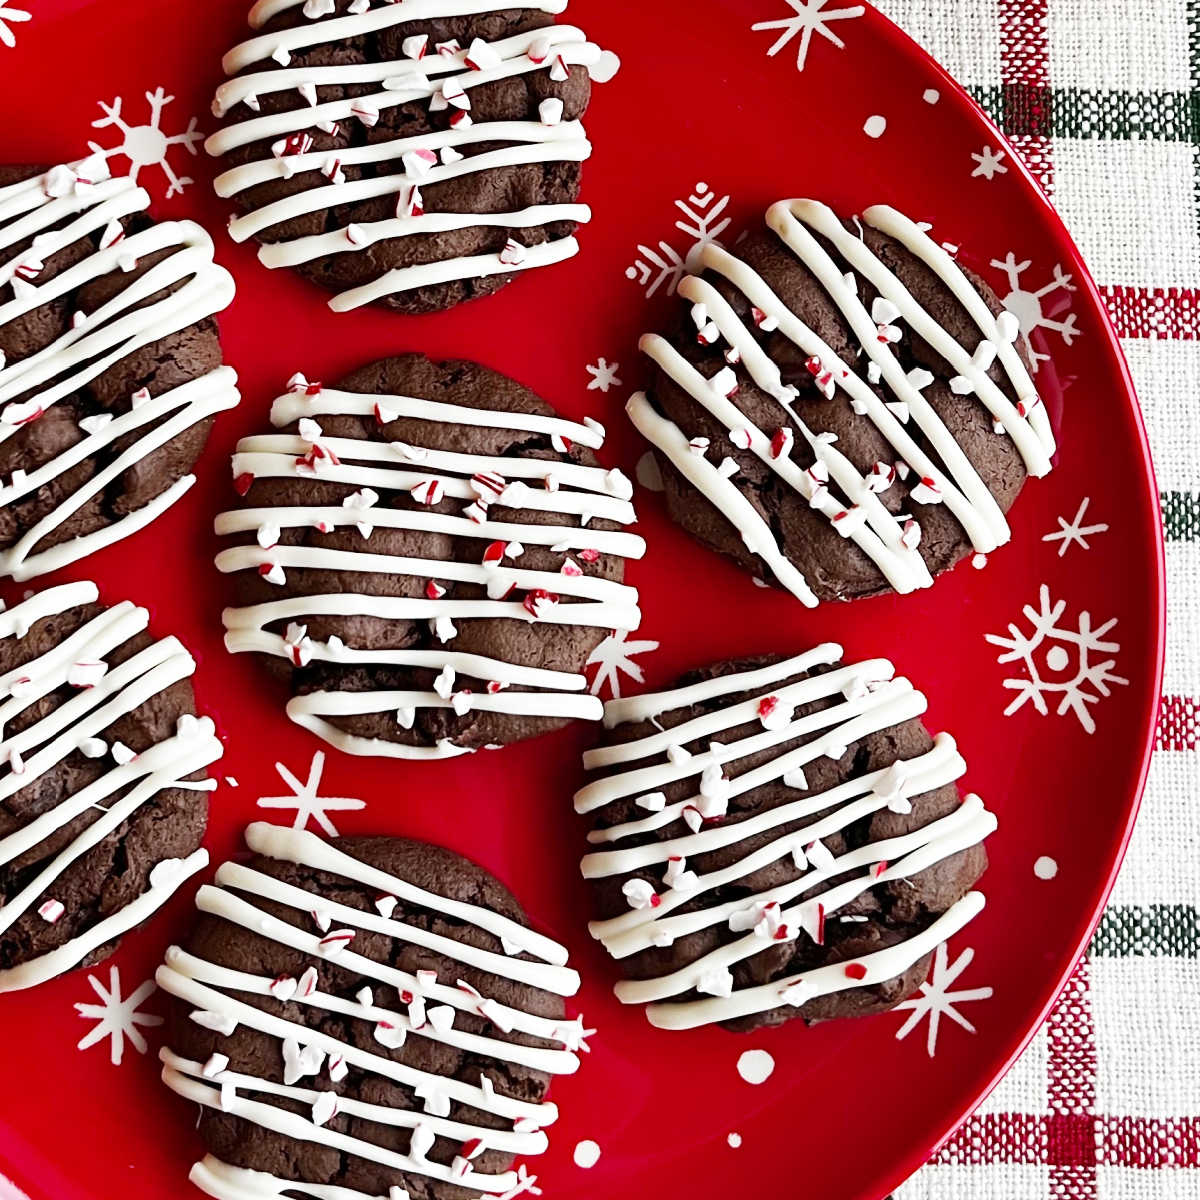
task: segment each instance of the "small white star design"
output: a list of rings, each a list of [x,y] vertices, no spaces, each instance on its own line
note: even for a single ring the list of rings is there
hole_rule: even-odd
[[[627,641],[626,630],[613,632],[600,643],[587,659],[586,666],[599,665],[590,689],[592,695],[599,695],[604,685],[608,684],[612,698],[620,698],[620,675],[624,673],[637,682],[644,683],[642,668],[632,661],[635,656],[657,650],[660,643],[653,641]]]
[[[990,181],[997,175],[1007,174],[1008,168],[1002,164],[1007,152],[986,146],[978,153],[973,152],[971,156],[977,165],[972,172],[972,177],[982,177]]]
[[[1077,543],[1085,551],[1091,548],[1086,538],[1108,531],[1109,525],[1103,522],[1088,526],[1082,525],[1091,499],[1085,496],[1074,518],[1069,522],[1063,517],[1056,518],[1060,527],[1059,531],[1053,532],[1043,536],[1043,542],[1060,542],[1058,557],[1063,557],[1070,546]]]
[[[16,42],[15,34],[9,29],[9,24],[16,24],[31,21],[32,13],[0,4],[0,44],[10,48],[15,48]]]
[[[587,390],[599,390],[605,394],[614,386],[620,386],[623,381],[616,375],[620,365],[616,363],[608,363],[605,358],[600,357],[595,364],[587,364],[586,369],[593,377],[587,385]]]
[[[966,948],[952,964],[948,965],[948,950],[944,943],[937,948],[931,978],[922,983],[920,989],[921,994],[896,1006],[896,1011],[911,1010],[911,1014],[895,1035],[898,1040],[902,1040],[919,1025],[924,1018],[928,1017],[929,1025],[926,1043],[928,1056],[934,1058],[938,1036],[940,1019],[943,1015],[972,1033],[976,1032],[974,1025],[956,1010],[955,1005],[990,998],[994,989],[987,987],[952,992],[948,990],[973,960],[974,950]]]
[[[80,1017],[98,1022],[77,1044],[78,1049],[85,1050],[106,1038],[110,1039],[110,1058],[113,1065],[121,1064],[126,1038],[139,1054],[145,1054],[148,1045],[137,1026],[157,1026],[162,1024],[162,1017],[139,1012],[139,1007],[157,988],[153,980],[147,980],[126,998],[122,998],[118,966],[110,966],[108,989],[93,975],[88,976],[87,981],[100,1000],[100,1004],[76,1003],[75,1007]]]
[[[278,774],[292,790],[292,795],[258,798],[258,807],[270,809],[296,809],[296,814],[292,828],[305,829],[311,819],[324,832],[330,836],[338,836],[338,832],[328,814],[332,812],[361,810],[365,807],[365,802],[354,798],[318,796],[325,760],[324,751],[315,751],[307,779],[302,785],[293,773],[281,763],[274,764]]]
[[[821,35],[840,49],[844,49],[845,43],[828,28],[828,22],[858,18],[864,15],[865,7],[858,5],[832,10],[826,9],[827,0],[786,0],[797,15],[769,21],[758,22],[751,26],[753,31],[781,31],[780,35],[768,51],[768,56],[775,56],[799,33],[800,39],[797,55],[797,70],[804,71],[814,32]]]

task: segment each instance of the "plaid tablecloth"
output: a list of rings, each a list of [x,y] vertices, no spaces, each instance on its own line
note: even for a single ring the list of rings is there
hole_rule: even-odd
[[[879,7],[918,40],[962,82],[1009,136],[1060,211],[1106,295],[1135,378],[1149,429],[1163,499],[1169,603],[1167,660],[1158,744],[1140,822],[1105,918],[1048,1023],[986,1104],[896,1196],[904,1200],[1196,1200],[1200,1188],[1200,724],[1200,0],[879,0]]]

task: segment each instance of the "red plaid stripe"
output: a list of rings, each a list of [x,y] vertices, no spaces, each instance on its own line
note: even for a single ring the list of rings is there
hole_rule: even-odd
[[[1001,34],[1001,74],[1003,97],[1003,125],[1028,168],[1048,194],[1053,193],[1053,162],[1052,158],[1049,23],[1048,18],[1049,0],[999,0]]]
[[[1194,340],[1200,337],[1200,290],[1189,288],[1154,288],[1123,286],[1105,286],[1102,291],[1109,312],[1120,337]]]

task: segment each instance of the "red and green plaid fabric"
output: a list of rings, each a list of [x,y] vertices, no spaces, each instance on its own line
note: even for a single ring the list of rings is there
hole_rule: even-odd
[[[1200,733],[1200,0],[880,0],[880,7],[953,72],[1004,130],[1056,204],[1101,285],[1133,371],[1149,429],[1162,494],[1169,596],[1167,665],[1157,749],[1139,826],[1107,913],[1045,1028],[989,1100],[897,1194],[897,1200],[1199,1200],[1200,1182]]]

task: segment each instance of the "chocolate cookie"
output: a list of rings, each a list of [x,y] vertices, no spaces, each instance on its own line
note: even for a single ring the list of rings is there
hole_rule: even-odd
[[[80,964],[89,966],[109,956],[123,935],[153,914],[186,879],[207,865],[207,853],[199,848],[207,820],[206,768],[223,754],[209,718],[196,718],[190,682],[196,663],[173,636],[156,641],[147,631],[148,612],[127,602],[103,608],[94,583],[72,583],[38,593],[0,615],[0,937],[0,992],[35,986]]]
[[[0,167],[0,574],[23,580],[53,570],[138,531],[173,504],[195,481],[188,473],[203,448],[215,414],[237,404],[236,375],[222,364],[214,314],[227,306],[235,292],[232,278],[212,261],[212,241],[199,226],[187,221],[154,223],[144,216],[150,197],[129,178],[111,178],[103,157],[55,168]]]
[[[528,389],[480,365],[408,356],[372,363],[332,388],[296,376],[271,410],[277,434],[243,439],[232,462],[235,486],[246,497],[243,508],[218,517],[216,531],[237,541],[217,556],[219,570],[238,573],[242,607],[225,610],[228,649],[263,653],[291,674],[290,718],[350,753],[431,758],[502,745],[560,727],[572,718],[600,719],[603,705],[586,691],[583,666],[608,631],[635,629],[640,621],[636,590],[621,583],[625,559],[643,555],[644,541],[622,528],[635,520],[629,480],[596,464],[605,433],[599,423],[565,421]]]
[[[495,292],[523,270],[568,259],[579,249],[573,232],[591,213],[578,202],[582,163],[592,151],[580,121],[590,99],[591,80],[606,81],[617,71],[617,58],[587,41],[579,29],[555,25],[548,7],[497,7],[447,0],[411,5],[354,0],[283,0],[254,6],[249,19],[256,35],[226,55],[223,69],[233,78],[218,89],[213,112],[229,121],[205,146],[228,165],[215,183],[220,196],[234,199],[243,214],[230,221],[230,234],[239,242],[255,236],[262,244],[259,257],[268,267],[290,267],[336,294],[329,306],[342,312],[374,302],[404,313],[430,312]]]
[[[625,978],[615,990],[624,1003],[647,1003],[650,1023],[675,1030],[715,1022],[742,1032],[798,1017],[811,1021],[861,1015],[894,1007],[924,980],[932,951],[981,911],[984,897],[969,890],[987,865],[981,842],[996,826],[977,795],[961,800],[954,784],[966,769],[950,736],[929,737],[920,720],[926,700],[883,659],[843,666],[840,646],[827,644],[790,659],[767,657],[719,664],[687,675],[671,690],[607,704],[607,742],[585,755],[585,765],[597,775],[575,795],[576,809],[595,817],[582,873],[594,882],[598,915],[589,929],[622,964]]]
[[[1015,316],[1005,310],[992,290],[917,225],[891,208],[877,206],[845,225],[826,207],[810,200],[777,202],[767,212],[768,231],[747,236],[733,253],[711,244],[699,255],[703,275],[685,277],[678,290],[691,309],[668,338],[647,334],[640,345],[656,366],[649,391],[632,397],[627,408],[633,422],[657,449],[670,513],[690,534],[764,580],[786,588],[805,604],[922,588],[973,549],[977,562],[1010,539],[1006,514],[1028,475],[1046,475],[1056,446],[1049,419],[1029,375],[1030,360]]]
[[[529,929],[523,911],[504,887],[479,867],[446,849],[414,841],[378,837],[323,840],[310,833],[260,823],[249,826],[245,840],[257,856],[247,864],[226,863],[196,897],[203,916],[184,948],[172,947],[155,978],[172,998],[167,1048],[161,1050],[164,1082],[202,1108],[199,1129],[209,1153],[190,1173],[205,1194],[230,1200],[251,1195],[334,1195],[345,1200],[416,1197],[444,1200],[525,1190],[526,1169],[508,1170],[515,1157],[543,1153],[557,1109],[543,1100],[553,1076],[575,1072],[587,1035],[581,1017],[567,1022],[562,998],[575,994],[580,982],[561,946]]]

